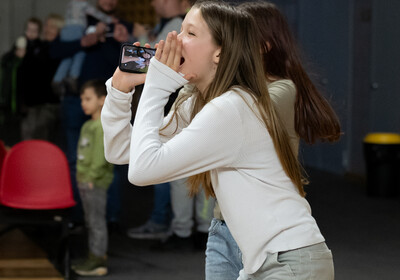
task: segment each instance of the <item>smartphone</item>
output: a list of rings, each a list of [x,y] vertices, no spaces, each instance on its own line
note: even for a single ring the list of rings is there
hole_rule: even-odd
[[[125,72],[136,73],[146,73],[148,69],[150,63],[150,59],[155,55],[156,50],[152,48],[148,48],[135,46],[127,43],[122,45],[120,54],[119,65],[120,70]]]

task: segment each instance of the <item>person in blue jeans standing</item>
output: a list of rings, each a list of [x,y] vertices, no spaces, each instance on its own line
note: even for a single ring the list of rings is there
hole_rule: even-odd
[[[273,3],[261,2],[251,2],[240,4],[239,8],[249,12],[255,19],[261,35],[261,45],[264,52],[264,68],[267,79],[268,91],[279,116],[287,130],[293,150],[298,154],[299,138],[312,145],[318,138],[324,141],[336,141],[340,134],[340,126],[337,118],[330,106],[316,89],[303,69],[293,35],[284,16]],[[224,219],[217,202],[214,211],[214,218],[209,229],[209,233],[206,252],[206,280],[234,280],[238,279],[240,272],[243,268],[242,253],[232,235]],[[307,116],[317,116],[311,119],[300,117],[303,112]],[[302,105],[298,105],[299,100],[303,101]],[[320,104],[318,108],[311,104]],[[321,127],[325,130],[316,129]],[[242,275],[243,279],[247,277]]]

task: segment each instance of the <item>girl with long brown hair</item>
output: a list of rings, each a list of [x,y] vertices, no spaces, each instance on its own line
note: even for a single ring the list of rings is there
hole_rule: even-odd
[[[294,279],[293,272],[287,269],[288,264],[280,265],[278,259],[279,253],[288,252],[324,255],[327,260],[323,262],[310,259],[308,265],[320,268],[317,279],[332,279],[333,275],[331,254],[304,198],[302,169],[292,148],[286,130],[278,117],[267,90],[256,25],[251,15],[222,2],[208,1],[195,4],[184,20],[181,33],[177,36],[175,32],[169,34],[166,41],[160,41],[155,58],[152,59],[133,127],[130,126],[129,106],[135,84],[143,82],[143,77],[132,74],[122,73],[117,69],[113,77],[106,83],[109,94],[101,116],[105,133],[105,153],[108,160],[117,164],[129,162],[129,180],[136,185],[148,185],[193,176],[191,189],[194,193],[200,184],[218,199],[224,218],[243,254],[244,270],[241,277],[249,275],[254,279]],[[193,95],[178,105],[172,113],[164,119],[163,110],[170,94],[188,82],[195,87]],[[307,271],[296,271],[298,279],[307,279]]]
[[[259,32],[264,65],[264,70],[268,86],[269,93],[279,116],[287,130],[291,141],[292,147],[297,155],[300,137],[308,144],[314,144],[317,140],[333,142],[338,140],[341,134],[339,121],[334,111],[312,82],[303,67],[298,48],[292,33],[285,17],[274,4],[264,1],[240,3],[239,8],[249,12],[255,19]],[[243,266],[241,253],[226,224],[217,203],[214,210],[214,215],[209,232],[206,254],[206,280],[229,280],[236,279]]]

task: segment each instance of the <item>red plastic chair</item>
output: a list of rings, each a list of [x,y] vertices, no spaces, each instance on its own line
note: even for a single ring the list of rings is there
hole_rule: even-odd
[[[0,189],[0,201],[3,205],[15,208],[24,209],[58,209],[71,207],[76,204],[73,198],[72,188],[68,163],[63,151],[52,143],[40,140],[27,140],[14,145],[6,156],[2,170]]]
[[[2,169],[2,168],[5,157],[7,153],[7,151],[4,143],[1,139],[0,142],[0,174]]]
[[[61,248],[59,254],[63,253],[64,273],[65,279],[69,279],[70,269],[68,242],[68,235],[69,209],[77,203],[74,200],[68,163],[65,155],[62,150],[55,145],[49,142],[41,140],[27,140],[16,144],[9,150],[4,160],[0,180],[0,202],[3,206],[0,209],[0,220],[5,224],[21,226],[42,224],[62,224],[62,230],[60,238]],[[3,230],[0,235],[6,231],[7,230]]]

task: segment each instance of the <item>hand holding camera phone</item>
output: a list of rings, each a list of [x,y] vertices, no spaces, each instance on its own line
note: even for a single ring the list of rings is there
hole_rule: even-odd
[[[146,73],[148,69],[150,63],[150,59],[155,55],[156,50],[152,48],[148,48],[137,46],[130,44],[123,44],[121,48],[119,63],[119,67],[121,71],[133,73]]]

